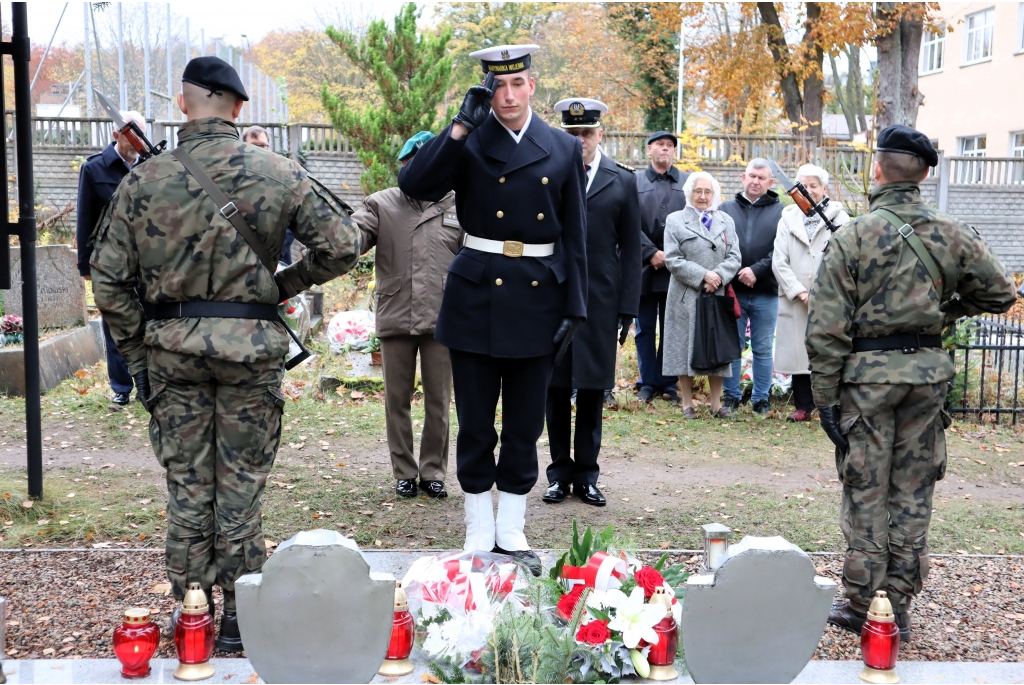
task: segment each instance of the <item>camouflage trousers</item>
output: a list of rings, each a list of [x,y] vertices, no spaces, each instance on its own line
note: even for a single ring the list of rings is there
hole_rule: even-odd
[[[189,582],[199,582],[205,590],[216,584],[226,591],[226,609],[233,610],[235,580],[243,574],[260,571],[267,557],[262,530],[261,498],[280,442],[283,399],[280,389],[284,373],[283,359],[251,363],[239,363],[166,351],[155,347],[150,349],[149,370],[154,406],[150,424],[151,441],[159,463],[165,468],[168,488],[166,555],[167,572],[175,598],[182,600]]]
[[[847,543],[843,572],[846,596],[857,611],[866,612],[875,591],[886,590],[896,611],[909,610],[912,598],[919,593],[928,574],[927,537],[931,516],[934,484],[944,476],[946,465],[946,447],[944,435],[949,419],[942,409],[947,390],[946,382],[928,385],[892,384],[846,384],[840,387],[841,427],[851,444],[848,455],[836,450],[837,471],[843,486],[840,524]]]

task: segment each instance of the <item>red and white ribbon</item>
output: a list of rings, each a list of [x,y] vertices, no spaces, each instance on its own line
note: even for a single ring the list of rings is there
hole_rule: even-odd
[[[581,583],[593,588],[604,591],[620,588],[628,573],[628,567],[625,560],[609,555],[604,552],[596,552],[583,567],[573,566],[563,566],[561,577],[568,581],[569,588]]]

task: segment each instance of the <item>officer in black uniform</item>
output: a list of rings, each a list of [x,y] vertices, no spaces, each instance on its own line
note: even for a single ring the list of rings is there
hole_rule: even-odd
[[[434,337],[450,349],[459,430],[456,449],[457,477],[466,495],[466,550],[509,552],[526,563],[536,575],[541,568],[524,535],[526,495],[536,483],[538,472],[536,443],[543,430],[546,392],[557,353],[563,354],[587,311],[586,217],[584,169],[580,141],[533,116],[529,102],[536,86],[529,72],[530,54],[538,45],[498,46],[474,52],[487,76],[483,85],[471,87],[451,125],[425,145],[400,173],[399,186],[406,195],[424,201],[437,201],[454,189],[458,219],[466,233],[464,244],[450,265]],[[497,464],[493,456],[498,437],[494,423],[499,393],[502,397],[501,447]],[[498,512],[495,520],[491,488],[496,484],[499,494]]]
[[[638,309],[641,266],[640,217],[636,175],[632,169],[618,164],[600,151],[599,145],[603,137],[600,118],[609,108],[602,102],[587,98],[560,100],[553,109],[562,116],[561,128],[581,139],[586,172],[588,293],[588,317],[574,337],[564,360],[555,368],[548,392],[546,413],[552,463],[547,468],[549,485],[543,496],[544,502],[555,503],[565,500],[571,486],[576,497],[588,505],[604,506],[607,501],[597,486],[602,430],[602,408],[605,390],[614,386],[617,330],[619,345],[624,342]],[[576,392],[575,439],[571,441],[572,421],[571,399],[574,388]]]

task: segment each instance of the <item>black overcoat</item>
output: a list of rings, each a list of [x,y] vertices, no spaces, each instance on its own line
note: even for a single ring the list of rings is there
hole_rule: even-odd
[[[449,127],[421,147],[399,174],[399,188],[412,198],[435,202],[454,189],[459,222],[468,235],[499,241],[513,240],[531,244],[556,243],[554,255],[546,257],[509,257],[461,247],[449,268],[434,337],[449,348],[495,357],[536,357],[554,353],[553,338],[562,317],[587,317],[587,292],[585,176],[580,143],[576,138],[553,128],[534,115],[518,145],[492,114],[477,130],[459,140],[451,139]]]
[[[650,264],[650,260],[657,251],[664,251],[664,238],[665,222],[668,215],[685,208],[687,202],[682,189],[690,173],[675,171],[679,178],[670,183],[671,189],[667,203],[660,203],[655,188],[656,183],[650,180],[650,174],[655,172],[649,167],[636,173],[641,217],[641,248],[642,254],[641,295],[649,295],[653,293],[667,292],[671,277],[665,268],[655,270]]]
[[[602,155],[596,174],[587,195],[587,231],[588,311],[587,320],[578,330],[571,345],[571,352],[553,373],[551,386],[604,390],[614,387],[618,314],[636,317],[639,303],[641,262],[640,219],[636,174],[615,164],[608,156]]]
[[[116,143],[112,142],[100,152],[89,156],[80,170],[76,233],[78,249],[78,265],[81,276],[89,276],[91,272],[89,262],[91,255],[90,238],[104,208],[116,190],[123,177],[129,172],[129,168],[121,158],[115,148]]]

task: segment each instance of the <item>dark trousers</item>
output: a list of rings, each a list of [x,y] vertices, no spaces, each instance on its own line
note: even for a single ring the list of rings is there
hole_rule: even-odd
[[[811,411],[815,408],[811,386],[810,374],[795,374],[791,376],[792,382],[792,393],[794,406],[796,410],[800,410]]]
[[[666,376],[662,374],[664,342],[665,310],[667,298],[666,292],[641,295],[637,320],[637,329],[635,337],[640,375],[638,387],[647,386],[652,387],[657,394],[671,388],[674,389],[678,379],[677,376]],[[656,326],[660,339],[656,341]]]
[[[134,386],[131,374],[122,356],[117,350],[116,346],[111,336],[110,330],[106,321],[102,320],[101,327],[104,335],[108,374],[110,387],[116,393],[130,393]]]
[[[576,408],[575,435],[572,441],[574,452],[570,457],[571,432],[572,428],[571,388],[550,387],[548,391],[546,413],[552,463],[546,468],[549,482],[558,482],[580,488],[590,485],[596,485],[599,475],[598,457],[602,438],[602,417],[604,390],[578,389],[576,396]]]
[[[456,450],[457,477],[463,490],[471,495],[487,492],[496,484],[499,491],[520,495],[526,495],[536,483],[538,472],[536,444],[544,428],[546,394],[553,366],[553,355],[525,358],[498,358],[452,349],[450,353],[456,409],[459,423]],[[501,446],[496,464],[493,452],[499,440],[495,425],[496,409],[500,394],[502,402]]]

